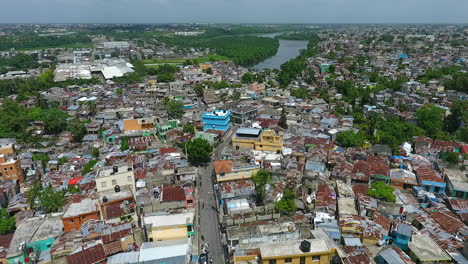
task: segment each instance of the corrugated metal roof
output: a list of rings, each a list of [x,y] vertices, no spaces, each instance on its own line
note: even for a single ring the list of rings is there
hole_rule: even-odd
[[[379,255],[388,263],[397,264],[405,264],[405,263],[395,251],[391,248],[384,249],[386,250],[381,251]]]
[[[362,246],[361,240],[358,238],[343,238],[346,246]]]

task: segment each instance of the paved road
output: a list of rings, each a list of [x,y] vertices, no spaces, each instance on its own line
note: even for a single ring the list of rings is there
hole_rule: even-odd
[[[224,264],[225,262],[223,245],[222,244],[222,238],[219,226],[218,204],[215,199],[214,189],[213,184],[214,184],[213,171],[213,164],[211,163],[206,168],[200,167],[200,178],[201,185],[198,190],[199,196],[199,209],[200,221],[199,225],[200,239],[203,235],[204,240],[200,240],[199,246],[205,243],[208,243],[209,249],[209,256],[213,258],[213,264]],[[213,159],[219,159],[224,149],[230,140],[230,136],[227,136],[227,139],[223,141],[213,153]]]

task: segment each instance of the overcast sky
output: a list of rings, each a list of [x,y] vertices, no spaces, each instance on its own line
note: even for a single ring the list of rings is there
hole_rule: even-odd
[[[221,23],[468,23],[468,0],[4,0],[0,9],[0,23],[169,23],[198,22]]]

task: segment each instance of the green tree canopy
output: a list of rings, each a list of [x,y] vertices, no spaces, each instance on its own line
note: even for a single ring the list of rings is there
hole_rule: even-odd
[[[252,83],[253,81],[254,76],[250,72],[246,72],[248,73],[243,74],[241,78],[242,79],[242,83],[249,84],[247,83]]]
[[[186,133],[192,133],[192,135],[195,131],[195,129],[193,125],[189,124],[185,124],[183,127],[183,132]]]
[[[45,213],[52,213],[57,212],[65,205],[66,201],[66,196],[65,198],[66,191],[54,191],[50,185],[45,188],[43,188],[42,184],[38,181],[33,183],[32,188],[28,191],[27,196],[28,201],[31,205],[32,208],[42,211]]]
[[[297,211],[297,207],[295,203],[295,200],[296,196],[294,192],[289,189],[285,189],[283,193],[283,196],[280,201],[276,202],[275,207],[278,211],[286,213],[291,213]]]
[[[452,164],[458,164],[458,157],[456,153],[450,152],[446,152],[444,156],[444,161],[445,161]]]
[[[308,99],[310,95],[309,94],[308,90],[305,88],[298,88],[300,89],[296,89],[291,91],[291,95],[297,98],[306,99]]]
[[[382,199],[388,202],[394,202],[396,201],[396,197],[394,193],[394,188],[384,183],[384,182],[379,181],[377,182],[372,183],[371,187],[368,189],[367,194],[379,199]]]
[[[91,150],[92,157],[97,158],[99,157],[100,153],[98,148],[93,147]]]
[[[429,104],[416,111],[416,117],[418,126],[425,130],[427,135],[432,138],[436,138],[440,137],[444,126],[444,110],[441,109],[432,104]]]
[[[285,107],[283,107],[282,110],[280,119],[278,123],[278,126],[284,129],[287,129],[288,128],[286,116]]]
[[[455,101],[452,106],[450,112],[450,113],[445,120],[445,130],[450,133],[454,133],[459,129],[461,128],[463,124],[467,124],[468,122],[468,101]]]
[[[169,100],[166,104],[166,109],[168,113],[169,118],[172,119],[179,119],[183,117],[184,112],[182,108],[183,107],[183,103],[180,101],[173,100]]]
[[[263,205],[266,197],[266,193],[267,191],[266,186],[271,183],[272,179],[271,175],[270,173],[266,171],[261,169],[256,173],[252,179],[255,185],[256,199],[256,203],[259,205]]]
[[[207,163],[211,161],[211,153],[213,149],[212,147],[207,140],[200,138],[196,138],[185,143],[184,147],[186,147],[187,152],[188,156],[188,160],[191,164],[195,166],[199,166]]]
[[[10,216],[5,208],[0,208],[0,234],[4,235],[9,233],[13,233],[15,231],[16,227],[16,222],[15,217]]]
[[[72,133],[74,142],[81,142],[83,138],[87,133],[86,127],[85,123],[77,119],[73,119],[68,122],[68,124],[66,130]]]
[[[336,143],[341,146],[344,147],[361,147],[364,145],[364,141],[363,137],[361,133],[356,133],[353,131],[342,131],[337,134],[336,139]]]
[[[83,166],[82,175],[86,175],[87,173],[91,172],[93,168],[98,162],[98,160],[91,160]]]
[[[45,126],[46,132],[53,134],[57,134],[61,132],[66,129],[67,125],[67,121],[66,120],[68,117],[67,113],[57,108],[44,109],[37,107],[30,111],[30,116],[31,120],[39,121],[43,121]]]

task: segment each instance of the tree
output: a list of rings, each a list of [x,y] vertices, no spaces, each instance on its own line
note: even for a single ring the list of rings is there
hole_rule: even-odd
[[[331,64],[333,65],[330,65],[328,69],[329,73],[333,74],[334,72],[335,74],[335,65]]]
[[[124,136],[120,138],[121,143],[120,148],[121,151],[124,151],[129,149],[129,138],[130,137]]]
[[[342,131],[337,134],[336,139],[336,143],[341,146],[346,148],[351,147],[362,147],[364,144],[364,140],[361,134],[360,133],[356,133],[353,131]]]
[[[184,144],[186,148],[188,155],[188,160],[191,164],[195,166],[199,166],[207,163],[211,161],[211,153],[213,149],[212,147],[207,140],[200,138],[196,138]]]
[[[296,199],[294,192],[289,189],[285,189],[283,193],[283,197],[277,203],[276,201],[275,207],[278,211],[288,213],[295,212],[297,209],[297,207],[295,203],[295,197]]]
[[[298,88],[300,89],[296,89],[291,91],[291,95],[297,98],[305,99],[309,98],[309,93],[307,89],[305,88]]]
[[[454,133],[463,125],[461,124],[466,124],[468,121],[468,101],[455,101],[451,108],[450,112],[451,112],[444,121],[445,125],[445,130],[450,133]]]
[[[232,100],[239,100],[241,96],[241,93],[237,91],[236,92],[235,91],[231,97]]]
[[[65,156],[62,157],[57,159],[59,165],[61,165],[67,163],[69,161],[69,157]]]
[[[194,88],[194,90],[197,96],[199,97],[203,97],[203,85],[201,84],[197,84]]]
[[[195,130],[194,126],[189,124],[185,124],[183,127],[183,133],[189,133],[193,134],[195,131]]]
[[[83,138],[87,133],[85,123],[77,119],[72,119],[70,122],[69,120],[66,130],[71,132],[73,135],[73,141],[76,142],[81,142]]]
[[[117,88],[116,91],[117,96],[118,95],[122,95],[123,93],[123,89],[121,88]]]
[[[68,116],[65,112],[57,108],[45,109],[39,108],[41,107],[36,107],[30,111],[30,120],[40,121],[44,121],[45,128],[47,133],[56,134],[62,132],[66,128],[67,124],[66,120]]]
[[[284,129],[287,129],[288,128],[286,116],[285,107],[283,106],[280,119],[278,123],[278,127],[279,126]]]
[[[92,155],[92,157],[97,158],[99,157],[100,153],[98,148],[93,147],[91,151]]]
[[[452,164],[458,164],[458,157],[456,153],[450,152],[446,152],[444,157],[444,161],[445,161]]]
[[[205,72],[208,74],[213,74],[213,70],[210,68],[212,67],[208,68],[207,68]]]
[[[5,208],[1,208],[0,211],[0,234],[4,235],[9,233],[13,233],[15,231],[16,227],[16,219],[8,214],[7,210]]]
[[[46,167],[48,162],[50,159],[48,155],[44,153],[35,153],[37,154],[33,154],[32,159],[35,161],[41,161],[42,166],[45,167]]]
[[[444,110],[441,109],[432,104],[429,104],[416,111],[416,117],[418,126],[425,130],[428,136],[433,138],[437,138],[441,135],[444,123],[443,119],[444,117]]]
[[[37,208],[45,213],[52,213],[57,212],[64,206],[66,201],[66,196],[65,198],[66,191],[63,190],[59,191],[54,191],[52,187],[50,185],[44,189],[41,193],[39,197],[39,208]]]
[[[30,203],[32,208],[42,211],[45,213],[51,213],[59,211],[65,204],[66,200],[65,193],[66,195],[66,191],[54,191],[50,185],[45,188],[43,188],[42,184],[38,181],[36,181],[26,195],[29,203]]]
[[[252,179],[255,185],[255,189],[256,197],[255,195],[257,205],[263,205],[265,200],[267,191],[266,187],[271,183],[272,178],[270,173],[266,171],[261,169],[256,173]]]
[[[242,75],[244,76],[241,77],[242,81],[242,83],[246,84],[248,83],[252,83],[254,78],[254,76],[249,72],[246,73]]]
[[[182,108],[183,107],[183,103],[181,101],[171,100],[167,102],[166,107],[167,112],[170,119],[180,119],[184,114],[184,112]]]
[[[96,160],[91,160],[83,166],[82,174],[83,176],[92,171],[92,168],[96,165],[98,161]]]
[[[394,188],[384,183],[384,182],[379,181],[377,182],[372,183],[371,188],[368,189],[367,194],[376,198],[386,200],[384,201],[390,202],[394,202],[396,201],[396,197],[394,193]]]
[[[172,74],[168,73],[162,73],[157,76],[157,81],[160,83],[166,83],[175,81],[175,77]]]

